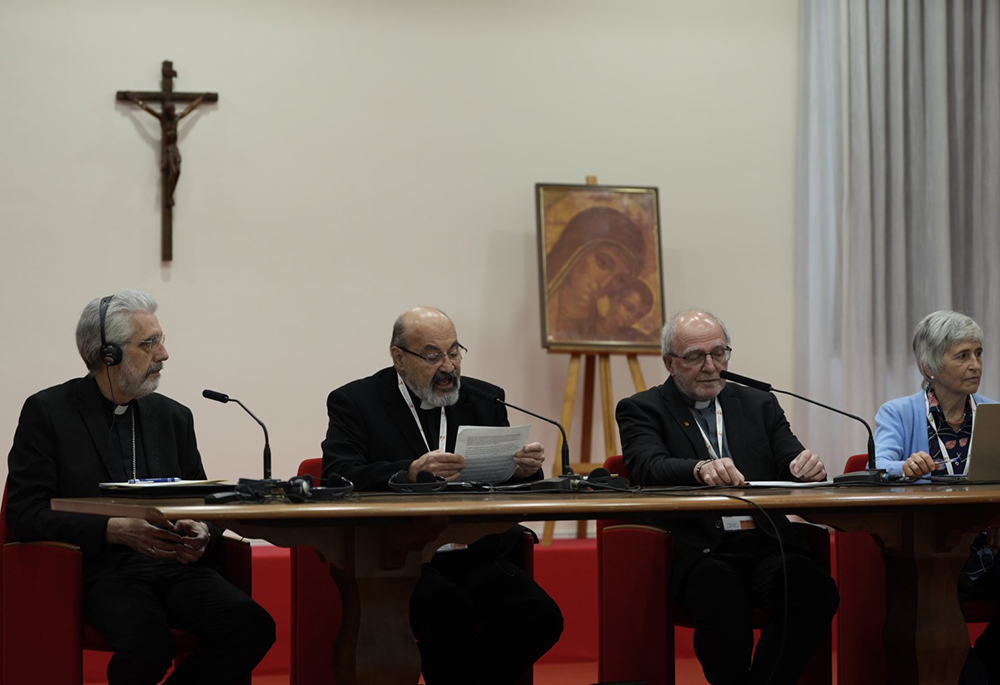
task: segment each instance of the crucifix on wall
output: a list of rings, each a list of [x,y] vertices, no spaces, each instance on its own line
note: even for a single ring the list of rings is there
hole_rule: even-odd
[[[174,194],[181,171],[181,157],[178,146],[178,123],[203,103],[213,103],[218,101],[218,93],[186,93],[173,91],[173,78],[178,75],[169,59],[162,62],[162,91],[117,91],[116,100],[131,102],[159,120],[161,128],[161,151],[160,166],[163,190],[162,207],[161,252],[163,261],[172,261],[172,210],[174,203]],[[190,103],[177,115],[174,103]],[[160,110],[156,110],[147,103],[156,101],[161,105]]]

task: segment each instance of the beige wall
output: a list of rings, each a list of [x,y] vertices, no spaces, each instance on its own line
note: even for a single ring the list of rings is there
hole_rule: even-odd
[[[579,182],[592,173],[603,183],[652,185],[660,187],[667,310],[700,303],[726,318],[734,337],[733,369],[791,388],[793,361],[793,225],[797,39],[796,0],[688,0],[471,2],[467,0],[92,1],[6,0],[0,8],[0,435],[9,444],[25,396],[84,372],[72,339],[78,312],[89,299],[129,285],[155,293],[171,353],[160,388],[195,411],[202,453],[211,475],[232,478],[260,473],[261,434],[240,408],[203,401],[202,388],[217,388],[245,401],[270,426],[275,475],[289,476],[302,458],[316,456],[326,427],[325,396],[331,388],[385,366],[391,322],[398,312],[420,302],[439,305],[451,314],[470,353],[463,371],[504,385],[510,400],[556,416],[560,411],[568,357],[540,349],[533,183]],[[198,111],[181,124],[183,167],[175,215],[175,262],[159,262],[158,131],[151,117],[114,101],[116,89],[155,89],[164,57],[175,60],[178,90],[218,90],[221,102]],[[623,361],[615,371],[616,400],[632,387]],[[664,376],[657,357],[641,362],[650,385]],[[555,430],[538,423],[532,435],[555,449]]]

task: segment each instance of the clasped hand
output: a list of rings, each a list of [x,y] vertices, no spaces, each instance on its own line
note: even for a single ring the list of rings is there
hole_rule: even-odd
[[[106,534],[107,543],[124,545],[137,552],[153,558],[174,560],[184,564],[190,564],[201,558],[206,551],[210,538],[210,531],[204,522],[189,520],[179,520],[163,526],[154,525],[142,519],[117,517],[109,519]]]
[[[699,473],[701,482],[707,485],[737,486],[746,482],[744,476],[736,467],[731,458],[726,457],[703,463]],[[799,453],[790,464],[790,470],[793,477],[801,482],[826,480],[827,475],[824,465],[817,455],[807,449]]]

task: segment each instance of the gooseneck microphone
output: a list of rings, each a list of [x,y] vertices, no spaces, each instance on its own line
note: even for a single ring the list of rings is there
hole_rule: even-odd
[[[875,447],[873,433],[869,424],[861,417],[791,392],[774,388],[771,384],[727,371],[722,369],[720,376],[727,381],[731,381],[765,392],[773,392],[785,394],[853,419],[862,423],[868,432],[868,469],[862,471],[839,475],[833,478],[834,482],[841,484],[858,483],[882,483],[887,481],[886,471],[875,467]]]
[[[205,389],[202,394],[205,398],[222,403],[235,402],[240,406],[260,425],[264,432],[265,442],[263,453],[264,481],[271,481],[271,453],[267,429],[263,422],[246,407],[240,400],[230,397],[226,394],[211,390]]]
[[[565,431],[561,423],[518,406],[508,403],[497,396],[481,388],[466,383],[462,389],[467,391],[471,394],[490,402],[496,402],[542,420],[558,427],[563,437],[561,459],[561,475],[555,478],[531,482],[531,489],[551,490],[574,489],[572,481],[579,478],[573,471],[570,465],[568,439]]]

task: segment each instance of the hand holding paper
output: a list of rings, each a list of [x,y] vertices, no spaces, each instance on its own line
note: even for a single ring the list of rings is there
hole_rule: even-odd
[[[539,442],[534,442],[526,445],[514,455],[514,460],[516,465],[514,477],[524,479],[532,476],[540,469],[545,459],[544,448]]]

